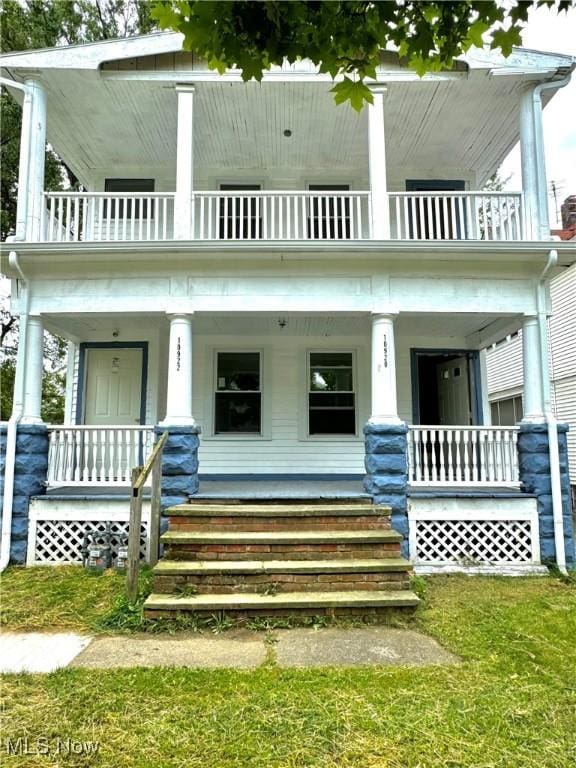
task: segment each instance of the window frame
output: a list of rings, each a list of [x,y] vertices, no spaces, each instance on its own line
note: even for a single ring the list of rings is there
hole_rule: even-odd
[[[210,427],[203,436],[203,441],[237,441],[241,442],[271,440],[270,397],[270,388],[267,384],[270,380],[270,354],[268,349],[261,346],[249,347],[219,346],[206,348],[206,369],[208,373],[206,386],[210,396],[205,398],[206,405],[205,412],[205,423]],[[216,432],[216,393],[229,390],[218,390],[218,357],[220,353],[251,354],[259,354],[260,366],[260,432]]]
[[[304,375],[304,383],[300,424],[301,439],[309,441],[358,441],[360,437],[359,431],[360,401],[362,386],[359,377],[358,350],[353,348],[329,347],[311,348],[305,350]],[[310,434],[310,412],[309,397],[312,392],[310,388],[311,374],[311,354],[350,354],[352,359],[352,384],[353,388],[351,391],[354,396],[354,433],[332,433]]]

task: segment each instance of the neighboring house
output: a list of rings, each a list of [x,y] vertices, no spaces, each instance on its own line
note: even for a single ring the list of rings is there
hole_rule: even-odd
[[[524,364],[535,372],[542,370],[538,310],[547,286],[538,282],[554,248],[561,268],[576,261],[571,243],[551,242],[545,206],[546,178],[540,163],[541,108],[576,66],[571,57],[517,49],[508,59],[479,49],[447,70],[419,78],[390,53],[383,53],[372,104],[361,113],[334,104],[330,81],[305,61],[265,73],[262,84],[241,82],[236,71],[219,76],[181,48],[181,36],[163,33],[123,40],[6,55],[0,60],[10,93],[24,104],[22,169],[17,230],[4,266],[13,283],[12,308],[21,318],[22,333],[13,421],[18,421],[12,556],[29,563],[76,559],[87,523],[125,525],[127,511],[109,489],[127,487],[131,467],[144,459],[157,432],[170,431],[163,486],[166,504],[216,489],[221,496],[250,495],[300,494],[369,497],[392,510],[392,525],[404,537],[403,550],[418,567],[538,568],[542,557],[554,559],[563,509],[549,492],[566,477],[550,478],[543,395],[537,379],[527,392],[522,426],[491,428],[484,350],[495,341],[524,327]],[[39,412],[43,328],[64,336],[70,343],[65,425],[47,427],[49,446]],[[80,192],[45,193],[42,187],[45,138],[84,185]],[[524,191],[486,193],[482,188],[519,138],[522,146]],[[564,519],[567,557],[572,558],[570,518]]]
[[[550,282],[551,305],[552,311],[549,322],[549,365],[551,385],[551,403],[558,421],[569,424],[568,449],[570,464],[570,482],[576,490],[576,266],[572,266],[554,277]],[[522,335],[521,331],[496,343],[487,352],[488,389],[491,408],[492,425],[506,425],[515,424],[522,419],[523,367],[522,362]],[[562,206],[562,228],[551,233],[563,241],[576,244],[576,196],[569,196]]]

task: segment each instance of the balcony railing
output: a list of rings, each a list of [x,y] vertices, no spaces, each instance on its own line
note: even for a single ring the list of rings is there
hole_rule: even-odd
[[[517,445],[518,427],[432,426],[411,426],[408,433],[408,444],[409,484],[423,486],[454,485],[519,485],[519,478]]]
[[[49,429],[48,485],[130,485],[132,468],[143,464],[152,450],[154,435],[153,426],[130,426],[50,425]]]
[[[373,236],[371,196],[369,192],[217,191],[200,191],[193,194],[190,223],[183,228],[181,221],[175,222],[175,193],[136,194],[46,192],[40,239],[44,242],[168,241],[178,239],[205,241],[244,241],[259,242],[282,241],[369,241]],[[524,219],[521,193],[453,192],[393,192],[388,195],[391,240],[407,241],[454,240],[515,241],[524,239]]]

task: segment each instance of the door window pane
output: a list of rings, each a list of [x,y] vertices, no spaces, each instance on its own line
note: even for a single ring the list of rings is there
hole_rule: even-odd
[[[256,352],[217,352],[215,406],[215,433],[261,433],[261,386],[260,353]]]

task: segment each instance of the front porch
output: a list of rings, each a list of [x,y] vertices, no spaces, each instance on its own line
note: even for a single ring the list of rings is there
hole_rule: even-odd
[[[525,392],[525,425],[501,426],[482,423],[489,416],[484,389],[480,346],[486,337],[478,330],[501,325],[502,318],[485,314],[371,314],[359,312],[309,315],[257,313],[209,314],[135,317],[130,326],[122,316],[102,318],[97,337],[71,346],[67,402],[68,424],[43,426],[32,420],[39,405],[29,380],[23,409],[29,428],[47,431],[46,496],[34,499],[35,521],[49,521],[58,498],[60,524],[80,526],[90,522],[108,488],[128,498],[131,470],[145,461],[158,433],[168,431],[171,442],[164,465],[164,507],[196,499],[364,499],[390,508],[392,527],[403,536],[402,553],[421,565],[535,568],[554,551],[549,484],[546,428],[541,422],[542,389],[536,380]],[[524,320],[525,362],[536,369],[540,354],[533,317]],[[77,329],[84,320],[60,316],[46,318],[51,327]],[[34,317],[29,344],[40,342],[39,319]],[[83,514],[77,514],[79,496],[86,502]],[[423,537],[434,546],[422,549]]]

